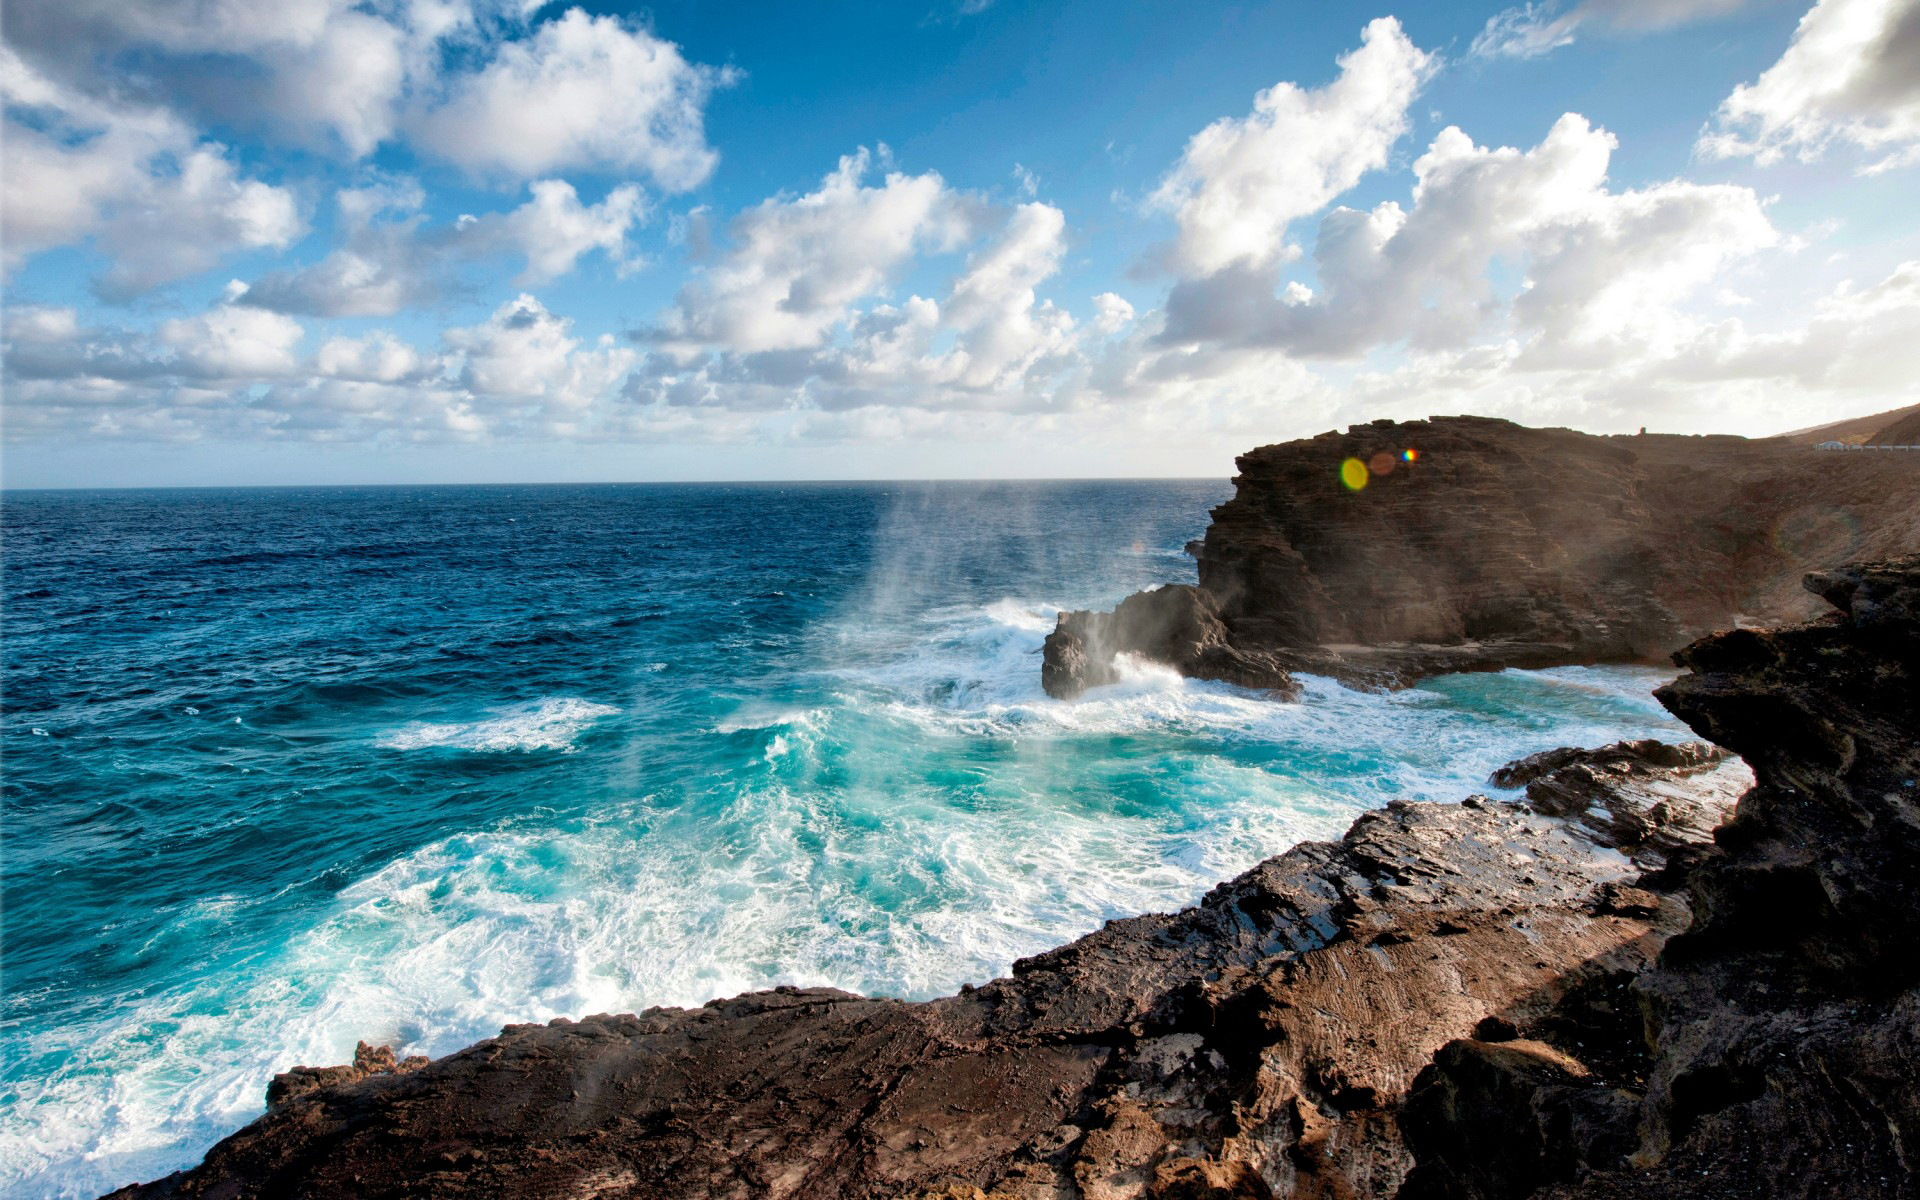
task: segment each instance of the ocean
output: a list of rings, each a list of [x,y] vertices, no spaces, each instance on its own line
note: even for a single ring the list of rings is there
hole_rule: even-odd
[[[6,493],[4,500],[4,722],[0,774],[0,1195],[86,1196],[183,1167],[261,1111],[267,1079],[291,1065],[347,1062],[358,1039],[437,1057],[517,1022],[702,1001],[784,983],[921,999],[985,981],[1114,917],[1193,904],[1212,884],[1394,798],[1454,801],[1481,789],[1495,765],[1552,746],[1684,733],[1648,694],[1668,671],[1577,668],[1440,677],[1396,694],[1366,694],[1310,677],[1297,705],[1145,666],[1071,704],[1040,692],[1038,648],[1061,608],[1111,605],[1134,589],[1195,578],[1184,549],[1232,487],[1214,481],[399,487]]]

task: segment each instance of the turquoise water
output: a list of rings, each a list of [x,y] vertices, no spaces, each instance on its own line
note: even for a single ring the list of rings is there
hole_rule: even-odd
[[[1061,606],[1109,605],[1137,587],[1194,578],[1182,549],[1230,486],[1186,483],[391,488],[9,494],[5,497],[4,1002],[0,1024],[0,1194],[84,1196],[181,1167],[260,1111],[266,1079],[292,1064],[345,1062],[358,1038],[439,1056],[518,1021],[683,1003],[789,982],[922,998],[1005,973],[1011,962],[1127,914],[1190,904],[1215,882],[1395,797],[1457,801],[1503,761],[1554,745],[1679,732],[1648,693],[1666,674],[1638,669],[1572,669],[1448,677],[1393,695],[1362,694],[1313,678],[1294,706],[1145,666],[1074,704],[1049,701],[1038,688],[1039,646]]]

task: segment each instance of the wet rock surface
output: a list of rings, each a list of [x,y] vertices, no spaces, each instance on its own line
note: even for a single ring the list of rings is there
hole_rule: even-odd
[[[1535,812],[1515,799],[1399,805],[1363,816],[1339,843],[1306,843],[1218,887],[1192,910],[1120,920],[1068,946],[1015,964],[1012,975],[928,1004],[869,999],[826,989],[780,989],[703,1006],[508,1028],[499,1036],[411,1071],[332,1079],[303,1068],[264,1117],[214,1148],[201,1166],[118,1196],[1088,1197],[1388,1196],[1413,1164],[1397,1125],[1401,1099],[1434,1052],[1490,1020],[1531,1029],[1569,995],[1642,968],[1688,914],[1685,896],[1649,883],[1665,866],[1652,844],[1618,842],[1613,821],[1572,821]],[[1713,807],[1745,784],[1739,762],[1655,766],[1656,745],[1612,755],[1639,786],[1665,785]],[[1604,779],[1592,785],[1593,808],[1640,808],[1638,794],[1613,799]],[[1646,902],[1623,908],[1621,892],[1637,892]]]
[[[1815,612],[1797,585],[1805,570],[1851,559],[1920,549],[1920,470],[1902,456],[1832,455],[1781,440],[1647,435],[1603,438],[1563,429],[1534,429],[1491,418],[1453,417],[1411,422],[1382,421],[1253,451],[1239,458],[1235,498],[1216,509],[1206,537],[1196,545],[1200,596],[1182,604],[1207,613],[1203,652],[1185,637],[1170,645],[1132,614],[1064,613],[1044,655],[1043,684],[1060,699],[1112,680],[1114,654],[1131,653],[1170,664],[1190,675],[1283,690],[1286,672],[1324,673],[1363,687],[1394,687],[1440,672],[1603,662],[1657,661],[1714,629],[1806,619]],[[1340,466],[1349,459],[1371,464],[1358,491],[1340,483]]]
[[[1716,633],[1675,656],[1688,672],[1656,693],[1683,721],[1750,761],[1758,781],[1684,877],[1694,917],[1650,967],[1619,979],[1609,1007],[1628,1018],[1609,1022],[1576,990],[1536,1023],[1586,1072],[1613,1075],[1605,1095],[1572,1072],[1527,1071],[1493,1062],[1484,1037],[1447,1046],[1416,1082],[1402,1124],[1419,1160],[1402,1199],[1502,1197],[1913,1197],[1920,1191],[1920,878],[1920,560],[1919,555],[1811,575],[1806,585],[1836,610],[1817,621],[1784,629]]]

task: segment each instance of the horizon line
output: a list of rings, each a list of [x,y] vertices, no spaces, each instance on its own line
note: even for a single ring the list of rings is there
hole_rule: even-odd
[[[251,484],[144,484],[73,486],[0,486],[0,496],[24,493],[57,492],[118,492],[239,490],[254,491],[374,488],[582,487],[681,486],[859,486],[950,483],[1005,484],[1031,484],[1229,481],[1233,475],[1136,475],[1128,476],[1063,476],[1039,477],[940,476],[881,478],[706,479],[605,480],[449,481],[354,482]]]

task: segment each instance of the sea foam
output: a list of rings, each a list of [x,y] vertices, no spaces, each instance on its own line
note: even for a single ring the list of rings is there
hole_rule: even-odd
[[[380,739],[379,744],[387,749],[406,750],[445,748],[485,752],[546,750],[573,751],[575,736],[601,718],[620,712],[616,707],[577,698],[544,698],[533,703],[494,710],[482,719],[465,723],[412,723]]]

